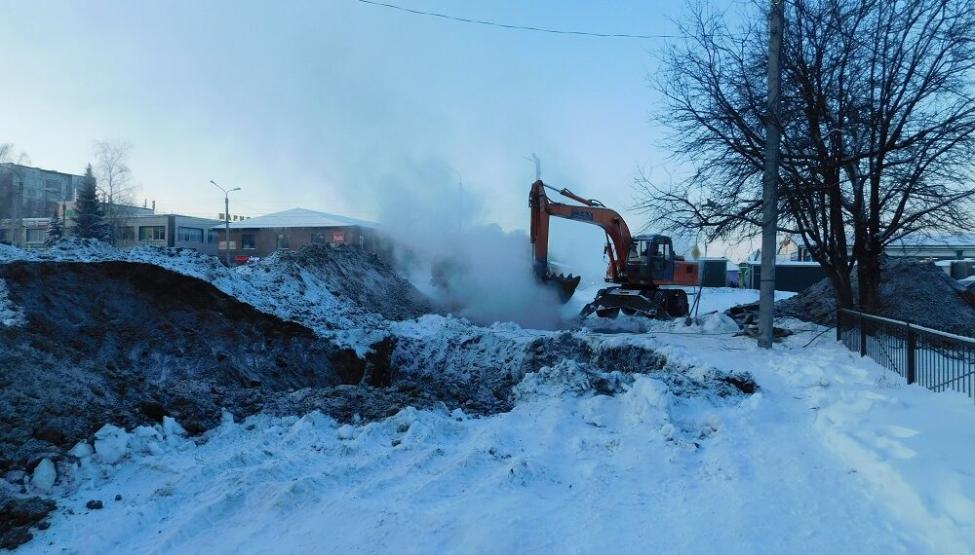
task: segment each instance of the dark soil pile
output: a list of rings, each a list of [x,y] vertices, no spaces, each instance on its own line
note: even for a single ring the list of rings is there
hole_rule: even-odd
[[[192,434],[219,422],[222,407],[242,416],[259,410],[267,393],[352,382],[362,377],[365,365],[303,326],[267,315],[225,294],[206,282],[147,264],[122,262],[80,263],[50,262],[14,262],[0,265],[0,278],[6,282],[10,299],[26,315],[26,325],[0,328],[0,473],[10,468],[30,468],[43,457],[84,440],[105,423],[132,426],[158,421],[171,414]]]
[[[963,298],[959,287],[953,279],[932,263],[924,263],[911,260],[889,259],[883,264],[880,291],[880,305],[876,312],[880,315],[954,333],[969,335],[975,334],[975,309]],[[776,303],[776,310],[781,314],[826,325],[835,324],[836,299],[829,280],[824,280],[793,297]],[[854,272],[854,292],[856,296],[857,286]]]
[[[56,505],[53,501],[35,497],[27,498],[12,498],[0,501],[0,549],[7,549],[12,550],[22,544],[31,540],[33,535],[30,529],[35,526],[41,529],[48,527],[47,516],[55,509]]]

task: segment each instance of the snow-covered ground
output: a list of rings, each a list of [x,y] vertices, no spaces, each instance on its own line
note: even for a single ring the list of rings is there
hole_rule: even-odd
[[[832,332],[802,331],[769,351],[758,350],[753,340],[733,335],[736,328],[716,310],[757,299],[757,291],[706,288],[701,300],[701,323],[628,321],[606,330],[596,321],[562,335],[590,345],[641,346],[663,355],[674,372],[749,372],[759,387],[754,394],[723,398],[682,394],[661,374],[606,374],[600,387],[572,360],[561,360],[527,375],[516,388],[513,411],[477,418],[459,411],[405,409],[383,421],[342,425],[318,413],[285,419],[259,415],[235,424],[231,416],[197,442],[185,437],[175,422],[127,432],[109,427],[97,434],[95,446],[80,445],[75,479],[52,487],[59,506],[48,528],[18,550],[24,553],[235,553],[644,552],[975,553],[975,404],[961,394],[928,392],[835,343]],[[431,315],[386,326],[405,342],[416,341],[403,365],[450,364],[450,353],[461,345],[485,358],[481,372],[511,364],[523,352],[509,346],[561,333],[523,330],[509,323],[481,329],[454,318]],[[208,277],[221,288],[271,312],[291,309],[273,304],[250,282],[216,267]],[[188,272],[204,273],[197,262],[162,261]],[[36,488],[50,490],[52,477],[41,468]],[[793,320],[784,324],[805,331],[816,327]],[[86,509],[89,500],[102,500],[104,509]]]
[[[833,343],[831,331],[804,348],[814,334],[803,333],[765,353],[750,340],[727,335],[589,334],[595,340],[651,344],[675,363],[752,373],[761,390],[741,401],[722,405],[676,396],[654,375],[639,375],[615,397],[574,388],[571,365],[530,374],[519,387],[517,404],[512,412],[476,419],[458,412],[404,410],[384,421],[344,427],[315,412],[302,418],[253,417],[242,423],[226,423],[198,445],[170,430],[136,432],[122,461],[111,465],[89,457],[78,472],[92,478],[62,501],[51,527],[21,549],[24,553],[181,552],[233,553],[328,552],[667,552],[966,553],[975,549],[975,474],[970,466],[975,436],[975,408],[968,398],[905,385],[897,376]],[[90,498],[104,501],[102,511],[84,508]]]

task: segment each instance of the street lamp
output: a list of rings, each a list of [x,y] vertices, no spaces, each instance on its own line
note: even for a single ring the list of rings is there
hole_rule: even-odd
[[[228,268],[231,267],[230,260],[229,212],[229,192],[241,190],[241,188],[237,187],[228,190],[223,188],[213,180],[209,181],[224,193],[225,197],[225,248],[226,264]]]

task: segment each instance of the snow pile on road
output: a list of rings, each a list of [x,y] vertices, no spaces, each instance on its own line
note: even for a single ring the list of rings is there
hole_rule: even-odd
[[[960,295],[957,283],[944,272],[932,263],[906,259],[887,259],[883,265],[881,277],[879,315],[910,322],[937,329],[965,335],[975,335],[975,309]],[[786,301],[777,303],[776,307],[781,313],[801,319],[827,325],[835,323],[836,300],[829,280],[825,279]],[[852,275],[855,296],[857,289],[856,271]]]

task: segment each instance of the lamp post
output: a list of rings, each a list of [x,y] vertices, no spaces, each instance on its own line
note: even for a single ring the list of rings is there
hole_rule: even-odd
[[[225,258],[228,269],[231,265],[230,260],[229,212],[229,192],[241,190],[241,188],[237,187],[228,190],[223,188],[213,180],[209,181],[224,193],[225,197]]]

